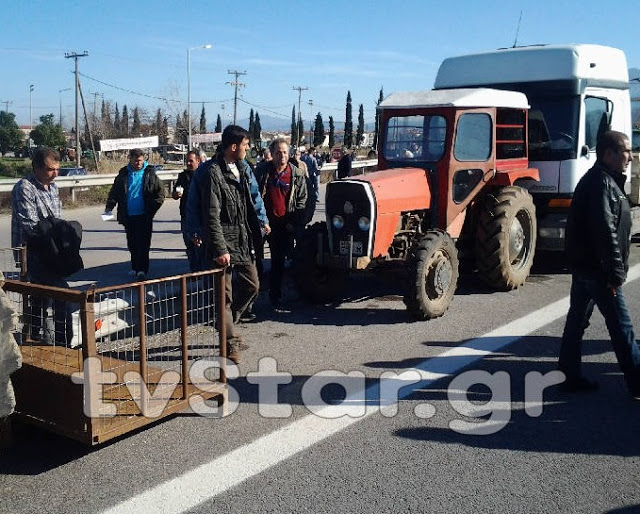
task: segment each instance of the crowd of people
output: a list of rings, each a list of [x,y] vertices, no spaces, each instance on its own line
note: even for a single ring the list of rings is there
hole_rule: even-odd
[[[251,310],[265,276],[262,264],[265,239],[270,246],[271,266],[268,291],[273,313],[285,313],[282,287],[286,259],[292,255],[295,242],[311,219],[319,196],[319,167],[315,150],[291,152],[286,139],[274,140],[255,169],[246,160],[250,139],[248,130],[231,124],[224,131],[216,155],[207,160],[196,151],[189,152],[185,169],[176,180],[171,196],[179,201],[182,234],[191,271],[222,268],[225,274],[225,316],[229,358],[237,363],[245,346],[234,326],[243,319],[255,317]],[[629,204],[624,192],[625,172],[631,157],[630,141],[625,134],[609,130],[599,137],[596,149],[597,161],[576,186],[567,224],[567,252],[572,271],[570,306],[560,348],[559,367],[565,374],[564,390],[571,392],[595,390],[597,383],[581,373],[581,340],[595,306],[599,308],[605,319],[616,355],[631,395],[640,399],[640,352],[621,286],[627,277],[631,224]],[[12,196],[12,246],[27,245],[30,282],[67,288],[64,272],[52,273],[51,261],[44,258],[42,239],[52,239],[52,228],[44,222],[61,218],[61,205],[56,184],[60,157],[57,151],[45,148],[37,151],[33,158],[33,172],[16,184]],[[149,253],[154,217],[164,200],[164,187],[154,171],[148,167],[142,150],[131,150],[128,165],[120,170],[108,195],[106,214],[118,206],[117,220],[124,226],[131,259],[131,273],[141,281],[149,272]],[[62,333],[65,345],[70,337],[69,313],[63,305],[53,306],[51,299],[41,298],[32,308],[44,311],[54,307],[55,319],[33,336],[47,339]],[[78,252],[79,245],[72,229],[61,234]],[[350,157],[345,152],[343,168],[350,167]],[[348,176],[348,171],[340,171],[338,176]],[[41,233],[45,224],[49,233]]]
[[[265,244],[269,245],[271,256],[268,291],[273,313],[282,314],[288,311],[283,301],[283,280],[286,260],[292,258],[295,242],[313,216],[319,196],[319,169],[315,149],[291,151],[287,139],[276,139],[263,153],[256,167],[247,160],[250,139],[248,131],[236,124],[225,129],[215,155],[209,160],[203,152],[195,150],[187,152],[185,169],[178,176],[169,195],[179,202],[181,231],[190,270],[195,271],[217,268],[225,269],[225,290],[226,332],[230,359],[239,363],[241,350],[247,347],[237,334],[236,323],[255,319],[253,305],[267,277],[263,265]],[[103,216],[106,220],[115,217],[124,228],[131,265],[130,276],[137,280],[145,280],[149,273],[151,243],[154,217],[165,201],[165,188],[152,166],[148,166],[143,149],[134,149],[129,152],[129,162],[118,173],[109,191]],[[65,276],[51,271],[38,249],[37,230],[47,219],[62,219],[62,208],[55,180],[60,166],[60,156],[57,150],[42,148],[33,155],[33,172],[17,183],[13,192],[12,247],[26,245],[28,249],[29,281],[60,287],[68,287]],[[58,334],[65,334],[65,340],[57,343],[68,344],[72,335],[70,315],[63,301],[59,306],[44,298],[35,307],[42,315],[33,314],[34,321],[49,319],[47,309],[55,313],[49,327],[35,327],[33,339],[53,343]]]

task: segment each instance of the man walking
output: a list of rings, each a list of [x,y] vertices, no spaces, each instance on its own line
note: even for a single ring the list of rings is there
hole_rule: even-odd
[[[153,218],[161,206],[164,200],[164,187],[155,172],[147,167],[148,163],[144,158],[144,152],[140,149],[132,149],[129,154],[129,164],[121,169],[115,179],[108,196],[105,213],[110,213],[116,205],[118,206],[117,221],[124,226],[127,240],[127,244],[131,257],[131,275],[135,275],[138,280],[144,280],[149,272],[149,256],[153,226]]]
[[[273,160],[269,163],[261,183],[261,190],[271,231],[268,239],[271,255],[271,267],[269,293],[271,304],[275,312],[282,312],[282,283],[285,261],[286,257],[292,255],[294,238],[303,231],[305,220],[305,209],[308,196],[306,175],[298,168],[289,162],[289,145],[285,139],[275,139],[271,146]]]
[[[193,150],[187,153],[186,165],[186,169],[179,173],[173,189],[172,196],[176,200],[180,199],[179,209],[181,221],[181,229],[185,246],[190,269],[193,272],[199,269],[199,261],[198,257],[199,253],[187,229],[186,222],[186,209],[189,192],[190,184],[196,170],[200,164],[199,153]]]
[[[247,165],[245,161],[246,153],[249,146],[249,133],[241,127],[234,125],[228,125],[223,132],[221,144],[215,157],[203,165],[195,175],[191,188],[191,193],[197,192],[199,199],[190,198],[189,204],[198,205],[197,209],[188,207],[191,212],[199,212],[201,217],[199,225],[201,232],[200,236],[204,247],[204,268],[225,267],[225,323],[229,359],[236,363],[240,362],[241,338],[235,334],[234,324],[258,294],[259,282],[255,261],[254,245],[253,238],[260,235],[260,226],[251,198]],[[232,291],[232,270],[236,276],[236,291]],[[192,220],[189,225],[195,225]]]
[[[570,306],[562,339],[559,357],[559,369],[565,373],[567,379],[561,386],[566,392],[596,390],[598,383],[581,375],[581,343],[595,304],[604,317],[614,350],[630,394],[635,397],[640,396],[640,349],[635,339],[634,331],[621,286],[627,277],[631,221],[629,203],[624,193],[625,171],[631,159],[630,139],[622,132],[606,131],[599,136],[596,148],[597,159],[595,164],[580,180],[575,190],[566,227],[566,248],[572,271],[572,283],[570,297]]]

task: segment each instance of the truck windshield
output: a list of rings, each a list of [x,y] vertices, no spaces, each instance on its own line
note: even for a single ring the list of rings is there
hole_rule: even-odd
[[[530,97],[531,109],[529,113],[529,159],[533,161],[557,161],[577,158],[577,149],[580,97],[572,95],[570,98],[564,97],[538,98]]]
[[[437,115],[416,115],[412,116],[398,116],[389,118],[386,128],[385,141],[383,150],[385,159],[389,161],[408,161],[435,162],[441,159],[444,153],[446,132],[446,121],[444,117]]]

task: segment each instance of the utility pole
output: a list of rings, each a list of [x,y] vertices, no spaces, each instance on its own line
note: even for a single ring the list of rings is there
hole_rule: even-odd
[[[32,122],[32,94],[34,90],[34,85],[32,84],[30,85],[29,102],[29,119],[30,131],[34,130],[33,129]],[[31,137],[29,134],[29,138]]]
[[[9,104],[11,104],[14,102],[12,101],[2,100],[0,103],[4,103],[5,105],[5,112],[9,113]]]
[[[313,109],[313,100],[309,98],[308,102],[310,109],[310,134],[309,141],[307,146],[310,147],[313,145],[314,130]]]
[[[237,119],[237,105],[238,91],[238,87],[245,87],[244,83],[238,81],[238,77],[242,75],[246,75],[247,71],[241,72],[233,70],[228,70],[228,74],[234,75],[234,81],[226,83],[235,87],[234,100],[234,108],[233,123],[235,126]]]
[[[65,52],[65,58],[73,58],[75,62],[75,115],[76,151],[76,166],[80,168],[80,156],[81,152],[79,130],[79,84],[78,62],[78,58],[88,56],[88,52],[84,51],[82,54],[74,52],[73,53]]]
[[[306,87],[295,86],[291,89],[299,91],[298,92],[298,119],[297,123],[299,128],[301,125],[301,97],[302,91],[306,91],[310,88]],[[300,141],[300,134],[298,134],[298,142],[297,140],[295,146],[298,146]]]

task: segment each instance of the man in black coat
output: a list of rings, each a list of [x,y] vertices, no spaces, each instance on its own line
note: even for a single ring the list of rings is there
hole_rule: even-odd
[[[188,197],[190,184],[195,172],[200,164],[200,157],[198,151],[190,150],[186,156],[186,169],[179,173],[173,189],[172,196],[176,200],[180,199],[179,209],[181,220],[181,229],[186,249],[186,253],[191,271],[197,271],[200,267],[200,251],[194,244],[186,226],[186,206],[188,202]]]
[[[624,193],[625,171],[631,159],[631,151],[629,139],[623,132],[607,131],[599,136],[596,148],[597,162],[580,180],[575,190],[566,227],[566,249],[572,270],[572,281],[569,310],[561,344],[558,368],[566,374],[566,380],[561,386],[568,392],[595,390],[597,383],[583,376],[580,371],[582,338],[596,304],[605,319],[615,353],[632,397],[640,397],[640,349],[635,339],[634,330],[621,287],[627,277],[631,222],[629,202]]]

